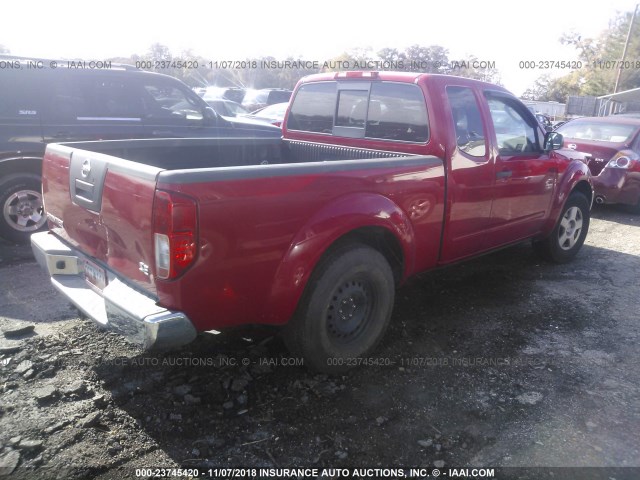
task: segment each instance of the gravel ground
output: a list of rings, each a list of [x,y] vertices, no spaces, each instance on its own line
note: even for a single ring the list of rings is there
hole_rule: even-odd
[[[640,217],[612,208],[597,208],[585,246],[575,262],[561,267],[539,261],[528,245],[517,246],[470,262],[419,276],[398,291],[391,329],[372,361],[339,378],[315,374],[290,358],[275,330],[252,327],[219,335],[205,334],[185,350],[157,355],[140,352],[116,335],[101,331],[62,300],[25,248],[0,243],[0,413],[0,474],[16,478],[135,478],[136,467],[346,468],[415,467],[433,468],[482,467],[640,467],[640,361],[638,300],[640,296]],[[571,478],[639,478],[640,469],[586,470],[570,474]],[[513,479],[527,472],[505,470]]]

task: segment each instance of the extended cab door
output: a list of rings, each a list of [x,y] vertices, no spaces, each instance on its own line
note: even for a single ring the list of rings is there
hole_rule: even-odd
[[[503,92],[484,91],[492,122],[492,140],[495,157],[495,174],[490,228],[487,233],[486,248],[493,248],[529,237],[538,231],[547,217],[555,187],[558,171],[556,161],[543,150],[544,135],[535,118],[522,103],[515,98]]]
[[[483,249],[486,234],[490,224],[494,177],[494,165],[487,139],[489,134],[480,106],[480,92],[467,86],[456,86],[450,85],[445,88],[455,134],[455,146],[450,156],[450,163],[447,182],[448,214],[444,232],[440,259],[441,263],[448,263],[477,253]]]

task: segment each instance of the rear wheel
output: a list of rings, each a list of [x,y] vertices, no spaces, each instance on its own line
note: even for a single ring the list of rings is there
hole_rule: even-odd
[[[0,236],[13,242],[20,243],[28,243],[31,234],[44,228],[46,221],[42,199],[40,177],[34,174],[22,173],[8,176],[0,183],[0,207],[2,211],[0,218]]]
[[[324,258],[313,273],[296,313],[284,330],[284,339],[292,353],[302,356],[308,366],[319,371],[329,373],[341,373],[358,364],[358,359],[368,354],[380,341],[389,323],[394,300],[395,286],[392,270],[384,256],[376,250],[360,244],[352,244],[335,250]]]
[[[538,253],[547,259],[557,263],[564,263],[573,259],[583,245],[588,231],[590,220],[590,213],[589,202],[583,194],[578,192],[572,192],[567,200],[557,223],[549,237],[542,241],[534,242],[534,247]]]

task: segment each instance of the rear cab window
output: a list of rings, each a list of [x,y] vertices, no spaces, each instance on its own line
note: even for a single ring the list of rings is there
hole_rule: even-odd
[[[333,129],[335,108],[337,96],[337,82],[319,82],[302,85],[299,89],[292,104],[287,123],[287,128],[291,130],[316,133],[331,134]]]
[[[328,81],[305,84],[300,87],[293,101],[287,122],[287,129],[296,131],[328,134],[341,137],[375,139],[417,143],[426,143],[429,138],[428,119],[424,95],[417,85],[397,82]]]

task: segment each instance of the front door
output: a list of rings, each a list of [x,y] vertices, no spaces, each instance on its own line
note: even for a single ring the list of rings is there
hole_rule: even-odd
[[[496,153],[493,198],[490,227],[487,233],[486,247],[491,249],[529,237],[537,232],[547,218],[556,184],[558,171],[556,162],[543,149],[544,134],[533,116],[522,103],[510,96],[501,92],[485,92],[493,127],[492,140]]]

